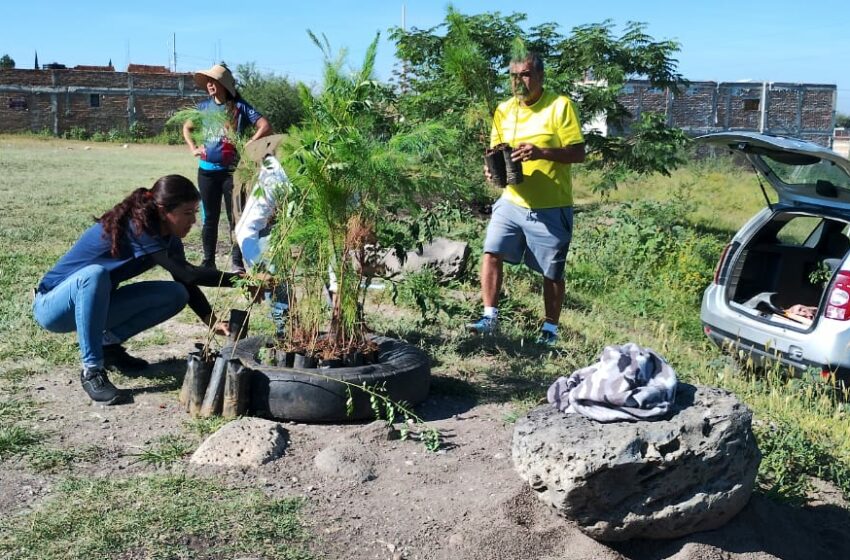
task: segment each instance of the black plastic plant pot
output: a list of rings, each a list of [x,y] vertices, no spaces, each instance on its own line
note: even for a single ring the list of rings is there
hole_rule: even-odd
[[[294,361],[296,354],[295,352],[281,350],[280,348],[275,351],[277,365],[285,367],[293,367]]]
[[[333,422],[362,420],[374,418],[370,394],[361,390],[362,386],[379,391],[395,402],[404,402],[411,406],[418,404],[427,397],[430,385],[430,359],[421,349],[399,340],[382,337],[371,337],[377,348],[376,362],[354,367],[348,366],[326,369],[305,369],[263,365],[256,360],[265,341],[264,337],[255,336],[239,342],[235,347],[226,347],[221,351],[226,356],[232,351],[252,373],[250,412],[258,416],[306,422]]]
[[[248,315],[247,311],[236,309],[231,309],[229,319],[230,336],[229,337],[231,342],[245,338],[248,334]]]
[[[514,161],[512,158],[513,149],[507,145],[502,146],[502,153],[505,167],[506,183],[512,185],[516,185],[523,182],[523,170],[521,161]]]
[[[325,369],[343,367],[344,363],[343,359],[339,358],[333,358],[329,359],[323,359],[319,361],[318,366],[319,369]]]
[[[297,369],[315,369],[318,364],[318,360],[313,356],[297,353],[293,357],[293,367]]]
[[[343,358],[344,365],[348,367],[355,367],[363,365],[365,363],[364,354],[358,351],[354,351],[344,355]]]
[[[494,148],[488,148],[485,152],[485,164],[489,172],[492,182],[500,187],[504,187],[507,183],[506,180],[506,174],[505,161],[500,147],[498,146]]]
[[[197,416],[200,412],[206,391],[217,355],[212,353],[206,353],[202,351],[188,353],[187,362],[187,369],[179,397],[180,402],[192,416]]]

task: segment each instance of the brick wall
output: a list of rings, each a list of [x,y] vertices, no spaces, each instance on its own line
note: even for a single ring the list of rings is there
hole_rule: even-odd
[[[71,69],[52,70],[0,69],[0,132],[38,132],[46,129],[56,135],[61,135],[73,128],[83,128],[89,133],[128,129],[135,122],[152,134],[160,132],[168,119],[174,112],[196,104],[198,100],[206,97],[206,93],[195,88],[190,74],[160,73],[153,74]]]
[[[694,82],[678,91],[658,90],[645,80],[631,80],[625,86],[618,99],[634,116],[618,127],[615,123],[609,123],[609,128],[614,134],[628,131],[632,123],[643,111],[653,111],[667,115],[668,124],[682,129],[692,136],[727,130],[758,131],[807,139],[830,147],[835,114],[836,90],[835,85],[738,82]]]
[[[717,90],[715,82],[701,82],[690,86],[681,90],[673,92],[673,98],[670,113],[670,125],[677,127],[691,127],[703,129],[707,129],[714,126],[716,107]]]

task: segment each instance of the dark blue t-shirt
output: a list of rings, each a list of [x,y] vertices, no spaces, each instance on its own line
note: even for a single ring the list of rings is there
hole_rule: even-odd
[[[236,167],[238,157],[232,132],[223,126],[225,117],[226,104],[218,105],[210,98],[198,104],[197,108],[202,113],[203,119],[204,151],[200,159],[199,165],[201,169],[214,171],[231,170]],[[241,99],[235,102],[235,133],[238,137],[247,129],[249,125],[253,125],[263,116],[249,104]]]
[[[149,255],[164,250],[175,259],[185,261],[185,254],[182,242],[178,237],[151,235],[146,232],[137,235],[133,227],[128,227],[117,258],[111,255],[111,242],[104,234],[102,224],[98,222],[87,229],[72,247],[42,279],[38,287],[40,292],[46,292],[51,290],[72,274],[89,265],[99,265],[109,271],[113,289],[124,281],[135,277],[152,268],[154,264]]]

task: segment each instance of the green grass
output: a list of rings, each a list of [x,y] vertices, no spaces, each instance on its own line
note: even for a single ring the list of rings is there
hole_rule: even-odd
[[[23,452],[40,441],[41,437],[37,432],[18,425],[0,426],[0,460],[4,459]]]
[[[37,445],[29,449],[26,454],[28,464],[35,472],[50,473],[69,470],[76,464],[84,462],[89,463],[95,462],[105,453],[101,447],[95,445],[80,449],[67,449],[57,448],[46,445]]]
[[[186,430],[200,437],[204,438],[214,433],[231,420],[218,416],[212,416],[214,417],[202,418],[194,418],[183,423]]]
[[[160,437],[153,444],[146,447],[137,453],[132,454],[135,458],[135,462],[138,462],[157,467],[162,466],[167,466],[176,462],[191,453],[193,446],[191,443],[178,436],[169,434]]]
[[[143,476],[121,480],[94,478],[71,478],[61,484],[54,497],[27,514],[0,520],[0,557],[10,560],[67,560],[120,557],[124,555],[155,559],[186,558],[231,558],[256,554],[270,560],[307,560],[310,556],[301,548],[306,535],[296,516],[301,504],[298,500],[274,500],[255,490],[232,490],[206,479],[177,476]]]

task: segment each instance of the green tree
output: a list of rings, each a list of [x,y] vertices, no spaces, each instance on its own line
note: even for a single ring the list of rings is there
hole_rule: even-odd
[[[603,191],[613,188],[629,173],[668,172],[682,162],[682,149],[687,139],[680,130],[668,128],[663,118],[648,114],[632,115],[618,99],[626,80],[633,78],[647,78],[655,88],[678,88],[684,83],[674,55],[680,47],[675,41],[656,41],[646,33],[644,24],[629,22],[618,37],[611,21],[575,27],[568,36],[561,35],[557,23],[546,23],[525,29],[522,24],[527,17],[519,12],[506,16],[497,13],[467,16],[450,8],[443,24],[424,30],[394,28],[391,33],[402,67],[399,82],[401,94],[399,105],[405,117],[418,121],[439,119],[450,123],[466,125],[466,138],[471,141],[462,157],[473,158],[483,147],[473,139],[480,135],[469,129],[469,119],[461,119],[484,97],[479,91],[483,82],[498,99],[510,95],[506,73],[514,40],[519,38],[532,50],[539,52],[545,60],[547,87],[568,95],[576,102],[585,123],[603,114],[610,128],[625,132],[625,137],[606,137],[596,132],[587,132],[588,159],[584,167],[601,170],[597,189]],[[477,64],[454,64],[465,57]]]
[[[850,114],[836,113],[835,122],[835,126],[838,127],[850,128]]]
[[[15,68],[15,62],[8,54],[4,54],[0,59],[0,69],[11,69]]]
[[[253,106],[268,119],[273,129],[277,133],[286,132],[291,126],[300,122],[304,116],[304,112],[298,92],[297,86],[285,78],[271,74],[265,74],[256,69],[255,63],[237,65],[237,75],[240,93]]]

